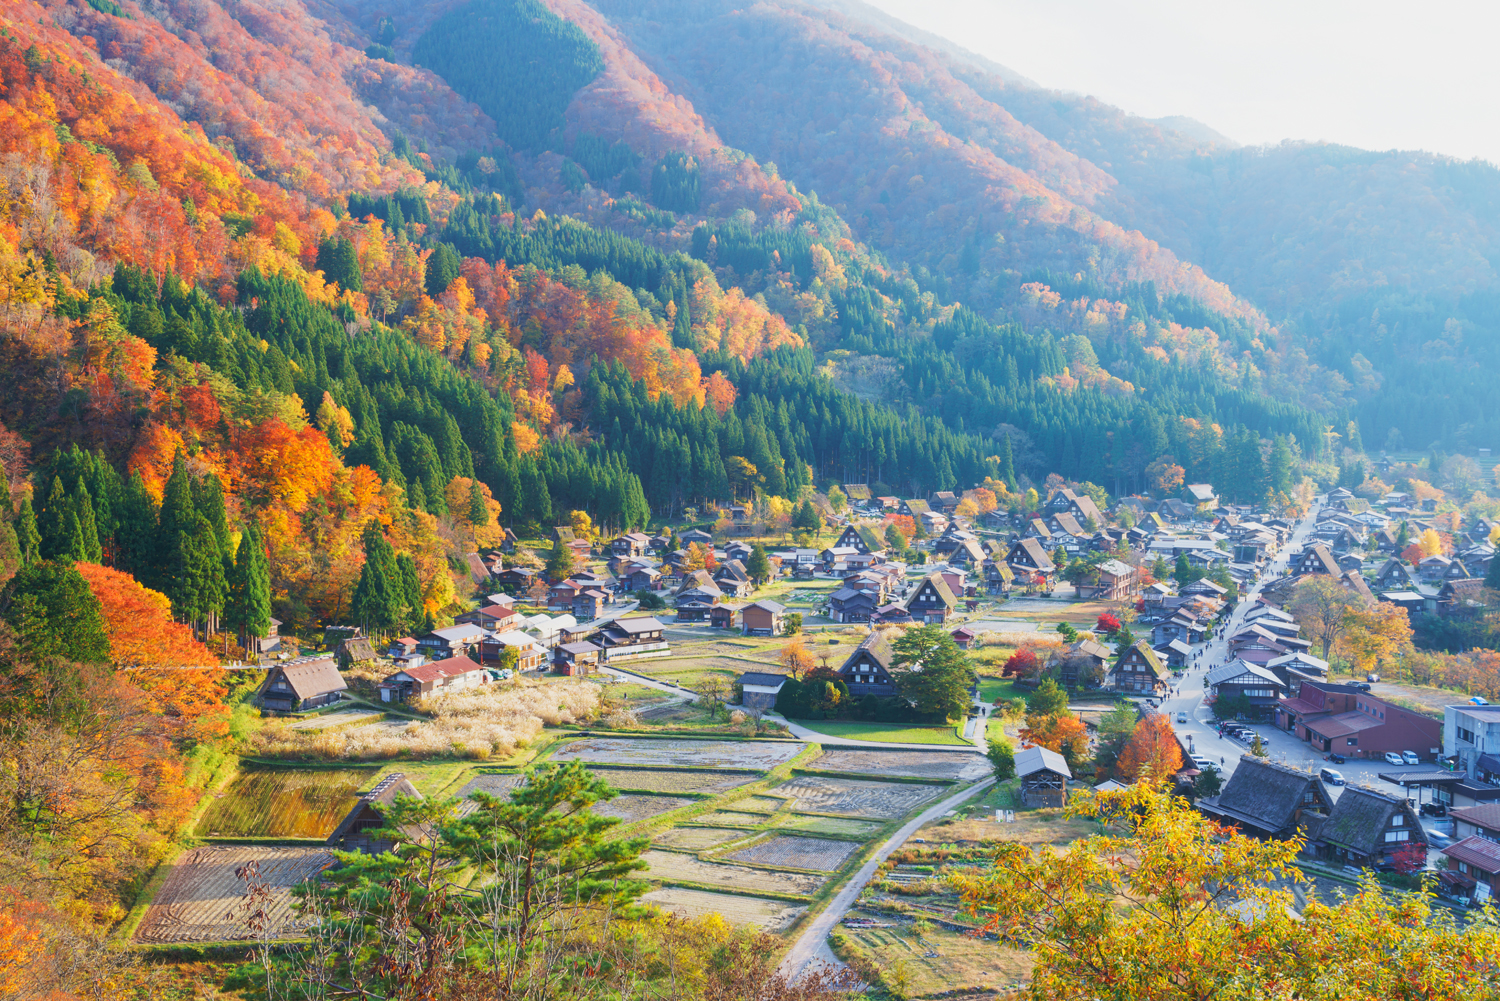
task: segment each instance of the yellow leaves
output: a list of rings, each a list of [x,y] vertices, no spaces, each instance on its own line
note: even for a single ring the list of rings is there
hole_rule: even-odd
[[[1351,608],[1345,615],[1345,630],[1339,641],[1340,650],[1349,657],[1360,672],[1364,672],[1398,654],[1412,651],[1412,633],[1407,610],[1387,602],[1381,602],[1367,608]]]
[[[1437,531],[1431,527],[1422,532],[1416,541],[1423,551],[1424,556],[1440,555],[1444,550],[1443,540]]]
[[[335,402],[331,394],[325,391],[315,417],[316,426],[342,447],[347,447],[354,438],[354,422],[349,411]]]
[[[540,438],[536,431],[527,425],[512,421],[512,435],[518,450],[522,454],[529,454],[538,450],[540,446]]]

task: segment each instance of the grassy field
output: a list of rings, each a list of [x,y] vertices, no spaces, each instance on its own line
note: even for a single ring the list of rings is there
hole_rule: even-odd
[[[918,933],[910,923],[903,922],[889,928],[843,928],[842,934],[879,965],[888,984],[906,980],[905,996],[916,998],[962,988],[1006,987],[1027,980],[1033,961],[1028,953],[985,939],[977,939],[936,926]],[[881,921],[890,921],[889,916],[850,911],[849,918],[872,917]]]
[[[983,701],[991,703],[1019,698],[1023,698],[1025,693],[1017,688],[1014,678],[981,677],[979,683],[979,696]]]
[[[971,742],[961,737],[957,726],[926,726],[902,727],[892,724],[819,720],[798,720],[800,724],[827,736],[890,743],[906,743],[957,746],[973,746]]]
[[[377,769],[365,768],[311,769],[307,770],[256,768],[243,770],[207,810],[196,829],[200,837],[326,838],[354,806],[358,793],[372,785]]]

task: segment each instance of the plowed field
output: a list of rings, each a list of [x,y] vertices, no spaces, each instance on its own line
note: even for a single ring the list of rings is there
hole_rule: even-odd
[[[808,874],[781,872],[738,865],[704,862],[692,855],[648,849],[641,857],[649,866],[645,878],[672,881],[682,881],[720,887],[730,891],[770,891],[794,894],[813,894],[825,881],[824,877]]]
[[[781,931],[807,909],[803,906],[786,902],[675,887],[664,887],[644,895],[642,900],[671,913],[693,918],[716,912],[732,923],[751,925],[773,933]]]
[[[622,790],[664,793],[721,793],[759,779],[758,772],[718,772],[663,768],[600,768],[591,769],[595,774],[613,787]]]
[[[376,769],[307,769],[254,768],[241,771],[222,794],[209,806],[195,832],[204,837],[327,838],[353,807],[359,791],[372,785]]]
[[[727,859],[755,864],[770,865],[830,872],[836,871],[860,847],[859,843],[806,837],[776,835],[723,856]]]
[[[558,761],[577,760],[610,764],[721,768],[764,770],[785,762],[796,756],[806,745],[789,742],[743,742],[683,739],[679,740],[615,738],[585,738],[567,742],[551,756]]]
[[[881,782],[814,776],[798,776],[772,791],[791,799],[799,812],[840,814],[885,819],[894,819],[935,798],[945,790],[939,786]]]
[[[183,943],[242,940],[252,937],[241,904],[247,884],[234,873],[253,860],[259,862],[259,876],[273,888],[269,910],[272,935],[279,938],[299,933],[299,922],[291,907],[290,888],[334,863],[334,857],[324,849],[244,846],[212,846],[185,851],[176,861],[136,933],[136,940],[146,943]]]
[[[985,776],[991,769],[986,757],[978,753],[905,751],[879,751],[849,748],[832,748],[824,751],[809,767],[813,769],[846,772],[866,775],[928,778],[944,781],[971,781]]]

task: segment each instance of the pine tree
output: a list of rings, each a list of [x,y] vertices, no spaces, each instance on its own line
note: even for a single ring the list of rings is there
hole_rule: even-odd
[[[234,555],[234,550],[229,530],[222,484],[217,475],[210,473],[193,483],[192,494],[195,508],[208,522],[218,543],[222,558],[229,559]]]
[[[763,545],[758,543],[753,546],[752,551],[746,562],[745,568],[754,583],[759,586],[765,583],[770,577],[772,573],[772,567],[767,554]]]
[[[8,520],[0,520],[0,587],[22,567],[22,559],[19,542],[13,523]]]
[[[228,627],[240,636],[242,645],[248,646],[250,639],[265,636],[269,630],[271,615],[270,579],[268,563],[259,533],[250,526],[242,534],[234,563],[228,578],[229,593],[225,620]]]
[[[138,469],[123,489],[117,515],[117,526],[115,534],[115,564],[117,568],[130,573],[145,585],[155,587],[161,576],[157,564],[157,504],[151,496]]]
[[[73,511],[71,517],[76,519],[77,534],[72,544],[79,555],[74,558],[76,562],[102,563],[102,548],[98,533],[93,500],[81,476],[75,482],[75,491],[70,500]]]
[[[30,565],[41,558],[41,538],[36,515],[29,497],[24,497],[15,521],[17,539],[22,565]]]
[[[1486,576],[1484,580],[1484,587],[1496,591],[1500,591],[1500,556],[1490,558],[1489,564]]]
[[[225,608],[229,589],[218,541],[212,527],[204,517],[194,512],[191,523],[176,533],[172,549],[171,576],[167,593],[172,602],[174,613],[190,624],[210,632]]]
[[[575,566],[574,555],[572,549],[559,540],[554,546],[546,562],[545,570],[549,578],[555,582],[564,580],[573,573]]]
[[[66,497],[61,479],[54,475],[46,500],[42,507],[38,520],[40,535],[40,554],[43,559],[70,558],[73,550],[74,529],[70,519],[72,508]]]
[[[352,612],[371,633],[382,634],[404,622],[405,592],[399,581],[396,554],[377,522],[373,519],[367,524],[364,534],[365,563],[353,597]]]
[[[398,587],[401,606],[406,611],[402,622],[406,632],[416,632],[424,621],[425,609],[422,590],[414,558],[408,553],[402,553],[397,556]]]
[[[1010,435],[1006,434],[1003,438],[1000,459],[999,478],[1005,481],[1010,491],[1014,492],[1017,488],[1014,466],[1013,449]]]
[[[479,481],[471,478],[468,500],[468,519],[475,528],[482,528],[488,521],[488,508],[485,502]]]

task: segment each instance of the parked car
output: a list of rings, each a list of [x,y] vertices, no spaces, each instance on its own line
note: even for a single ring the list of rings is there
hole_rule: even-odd
[[[1369,693],[1372,690],[1370,684],[1362,682],[1351,682],[1351,687],[1363,692]]]
[[[1325,759],[1336,764],[1344,764],[1346,760],[1345,756],[1335,753],[1331,753],[1325,756]]]
[[[1380,681],[1380,675],[1373,673],[1368,673],[1366,679],[1367,682],[1372,682],[1372,683]]]
[[[1428,802],[1422,804],[1420,808],[1420,814],[1424,816],[1445,817],[1448,812],[1446,804],[1435,802]]]
[[[1398,766],[1404,766],[1406,763],[1403,758],[1399,753],[1393,751],[1384,753],[1384,759],[1387,763]]]
[[[1334,769],[1328,768],[1322,768],[1319,773],[1322,781],[1334,786],[1342,786],[1346,785],[1346,780],[1340,772]]]
[[[1421,761],[1417,754],[1409,750],[1401,752],[1401,756],[1404,763],[1408,765],[1419,765]]]
[[[1200,771],[1209,770],[1218,770],[1219,765],[1213,762],[1207,757],[1200,755],[1194,755],[1191,760]]]

